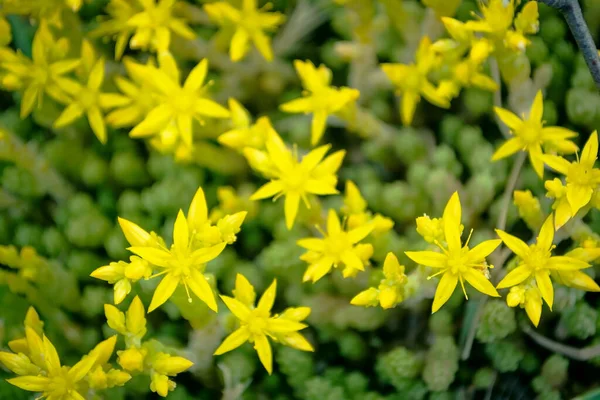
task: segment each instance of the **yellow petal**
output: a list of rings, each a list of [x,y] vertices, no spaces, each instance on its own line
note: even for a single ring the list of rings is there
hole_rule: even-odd
[[[569,271],[587,268],[591,265],[586,262],[572,257],[564,256],[552,256],[548,261],[546,267],[550,269],[562,271]]]
[[[388,278],[392,277],[399,273],[404,273],[404,267],[401,267],[397,258],[392,252],[388,252],[384,261],[383,270],[384,275]]]
[[[571,207],[568,202],[567,197],[555,200],[555,208],[554,212],[555,216],[555,228],[558,230],[567,223],[572,216]]]
[[[60,374],[61,368],[60,360],[56,348],[44,334],[43,339],[44,359],[48,372],[53,375],[57,375]]]
[[[193,139],[192,118],[188,115],[178,115],[176,119],[177,127],[181,138],[184,144],[189,147],[193,147]]]
[[[270,312],[275,300],[277,283],[274,279],[272,283],[263,294],[260,299],[257,306],[257,310],[259,310],[266,313]]]
[[[323,239],[313,238],[304,238],[306,239],[301,239],[296,242],[299,246],[309,250],[320,252],[324,251],[325,247],[325,243]]]
[[[314,111],[311,126],[311,145],[316,145],[322,137],[324,133],[326,125],[328,115],[326,111]]]
[[[189,234],[188,225],[185,217],[182,210],[179,210],[176,220],[174,224],[173,238],[173,242],[174,246],[176,246],[178,250],[183,250],[188,248],[189,244]]]
[[[82,115],[84,111],[82,107],[77,103],[72,103],[67,107],[55,121],[53,125],[56,128],[60,128],[70,124],[71,123]]]
[[[306,113],[311,112],[315,110],[314,106],[315,102],[313,97],[300,97],[302,98],[295,99],[280,105],[280,109],[285,112],[292,113]]]
[[[481,271],[476,270],[472,268],[468,268],[463,272],[463,276],[467,281],[473,287],[480,292],[493,297],[500,297],[497,291],[489,280],[485,276]]]
[[[287,334],[281,338],[281,342],[285,345],[302,351],[309,351],[311,352],[315,350],[312,345],[308,342],[304,336],[297,332],[293,332]]]
[[[163,374],[173,376],[182,372],[183,372],[195,364],[193,362],[182,357],[176,356],[171,356],[165,358],[159,359],[153,363],[153,368]]]
[[[542,311],[542,303],[541,299],[538,294],[537,296],[527,296],[525,303],[525,309],[528,316],[532,323],[537,327],[539,323]]]
[[[140,227],[136,224],[123,218],[118,217],[118,222],[122,230],[125,237],[129,243],[133,246],[144,246],[150,241],[151,237],[149,233]]]
[[[335,210],[331,209],[330,209],[328,213],[327,224],[327,232],[328,236],[332,236],[337,235],[342,231],[340,221]]]
[[[253,307],[256,297],[256,293],[254,288],[245,276],[239,273],[236,275],[235,288],[233,292],[236,299],[249,307]]]
[[[542,149],[540,144],[534,144],[528,148],[529,154],[529,159],[536,174],[542,179],[543,177],[544,167],[543,154]]]
[[[239,320],[243,321],[247,321],[251,316],[251,312],[249,308],[244,304],[237,299],[222,295],[221,298],[226,305],[229,309]]]
[[[498,284],[496,287],[497,289],[501,289],[517,285],[524,281],[531,276],[532,272],[530,269],[525,266],[518,266],[507,274]]]
[[[571,165],[572,164],[560,156],[550,155],[543,155],[542,159],[544,163],[554,170],[564,175],[567,175]]]
[[[576,288],[580,290],[595,292],[600,292],[600,287],[590,276],[585,273],[581,271],[568,271],[568,279],[565,279],[565,285]],[[561,277],[563,273],[562,272]]]
[[[341,261],[348,267],[355,270],[364,270],[364,266],[362,261],[358,255],[354,251],[349,250],[345,251],[341,254]]]
[[[282,318],[270,318],[268,321],[267,328],[270,332],[277,333],[289,333],[301,330],[307,327],[307,325],[296,321],[287,320]]]
[[[333,265],[333,261],[330,257],[325,257],[312,264],[307,268],[303,277],[303,282],[310,280],[314,283],[318,281],[328,273],[330,272]]]
[[[248,48],[249,36],[245,29],[241,28],[237,28],[231,40],[230,51],[230,57],[233,62],[237,62],[243,58],[247,52]]]
[[[524,242],[520,239],[499,229],[496,229],[496,232],[501,239],[508,248],[521,258],[525,258],[529,252],[529,246]]]
[[[513,131],[515,131],[519,129],[524,122],[516,115],[509,110],[498,107],[493,107],[496,114],[500,119],[504,123]]]
[[[194,109],[197,114],[201,116],[205,116],[215,118],[229,118],[230,114],[229,110],[217,103],[211,100],[202,98],[197,98],[194,103]]]
[[[443,221],[445,237],[450,252],[459,251],[461,247],[460,231],[461,217],[461,206],[458,192],[454,192],[446,206],[443,213]]]
[[[254,347],[258,354],[260,360],[263,365],[269,374],[273,373],[272,372],[272,352],[270,344],[266,336],[264,335],[256,335],[254,338]]]
[[[96,356],[86,355],[76,364],[70,369],[68,373],[69,379],[73,382],[77,382],[83,379],[88,373],[94,365],[96,361]]]
[[[353,305],[362,306],[374,306],[378,304],[379,298],[379,292],[375,287],[371,287],[366,290],[362,291],[353,298],[350,303]]]
[[[169,267],[169,262],[172,258],[172,255],[167,251],[162,249],[151,247],[141,247],[134,246],[127,249],[135,254],[139,256],[151,264],[161,267]]]
[[[208,69],[208,59],[202,59],[192,70],[189,74],[185,82],[184,86],[184,90],[192,92],[198,91],[202,86],[206,77]]]
[[[113,283],[119,280],[124,277],[124,267],[120,263],[113,262],[108,265],[100,267],[93,271],[90,275],[91,276],[97,279],[103,280],[108,282]]]
[[[502,144],[494,153],[492,157],[492,161],[496,161],[504,158],[514,154],[520,151],[524,148],[521,138],[514,137],[509,139]]]
[[[476,246],[469,251],[468,255],[469,259],[475,261],[483,260],[496,250],[496,248],[503,242],[499,238],[494,240],[488,240],[481,243]]]
[[[542,128],[542,135],[545,139],[554,141],[557,140],[562,140],[575,137],[579,134],[569,129],[561,127],[555,126],[546,127]]]
[[[105,144],[107,139],[106,128],[105,122],[101,112],[98,107],[93,107],[87,110],[87,117],[92,130],[98,139],[102,144]]]
[[[294,192],[288,192],[285,196],[284,210],[286,223],[286,227],[290,230],[293,226],[297,214],[300,201],[300,197],[298,193]]]
[[[166,128],[172,116],[171,108],[167,105],[163,104],[154,108],[147,114],[146,118],[133,128],[130,132],[130,137],[136,138],[150,136]]]
[[[271,42],[270,38],[261,31],[256,31],[252,36],[252,40],[258,50],[268,62],[273,60],[273,53],[271,47]]]
[[[553,218],[551,214],[545,221],[540,230],[539,234],[537,238],[537,243],[541,248],[549,251],[552,245],[554,237],[554,227]]]
[[[432,313],[435,313],[437,311],[446,303],[453,293],[458,282],[458,276],[454,274],[448,272],[443,274],[440,280],[436,290],[432,306]]]
[[[88,353],[91,356],[95,357],[95,366],[102,366],[108,362],[113,353],[116,343],[117,339],[117,335],[114,335],[96,345],[93,350]]]
[[[144,331],[146,323],[145,312],[144,306],[139,296],[135,296],[130,305],[127,311],[125,324],[128,332],[134,334],[138,334]]]
[[[586,165],[589,168],[593,167],[594,163],[596,160],[598,153],[598,135],[595,130],[590,136],[584,147],[582,151],[580,162],[582,165]]]
[[[171,296],[173,294],[179,283],[179,277],[175,277],[173,274],[167,273],[156,288],[149,307],[148,312],[149,313],[153,311],[160,306],[166,302]]]
[[[199,187],[194,196],[188,210],[187,222],[190,227],[190,230],[198,229],[207,221],[208,215],[208,211],[204,193],[202,188]]]
[[[193,260],[194,264],[203,264],[208,262],[214,259],[219,256],[226,246],[227,244],[226,242],[222,242],[217,244],[210,247],[202,248],[197,250],[192,253],[191,257]]]
[[[554,295],[553,286],[548,272],[544,270],[535,272],[535,277],[537,285],[542,297],[549,307],[551,311],[552,310]]]
[[[540,122],[542,121],[543,109],[543,97],[542,92],[540,89],[536,94],[529,113],[529,117],[528,120],[536,122]]]
[[[447,263],[447,257],[443,254],[431,251],[418,251],[414,252],[408,251],[404,253],[412,260],[418,264],[431,267],[438,268],[442,268],[446,267]]]
[[[417,105],[420,100],[419,94],[412,92],[405,92],[402,97],[401,104],[401,118],[403,125],[407,126],[411,125]]]
[[[51,379],[47,377],[37,376],[23,376],[10,379],[7,379],[7,382],[11,384],[24,390],[35,392],[45,392],[51,383]]]
[[[46,364],[44,358],[44,351],[45,353],[44,344],[42,339],[36,332],[32,327],[26,326],[25,331],[29,353],[28,354],[31,360],[38,366],[42,368],[46,368]]]
[[[249,199],[253,201],[272,197],[279,193],[283,190],[283,184],[279,181],[272,181],[259,188]]]
[[[573,216],[577,214],[578,211],[589,203],[592,197],[594,189],[588,185],[582,185],[574,183],[568,183],[566,191],[567,197],[568,202],[571,208],[571,212]]]
[[[355,244],[359,242],[368,236],[372,231],[374,227],[373,223],[368,225],[365,225],[354,229],[348,232],[347,237],[351,244]]]
[[[109,304],[104,304],[104,311],[109,327],[120,333],[124,334],[127,330],[125,324],[125,315],[121,312],[114,306]]]
[[[250,335],[248,329],[245,327],[241,327],[228,336],[215,351],[213,355],[220,355],[232,350],[240,346],[248,340]]]
[[[192,268],[190,278],[186,282],[194,294],[201,300],[212,310],[216,312],[218,311],[218,307],[216,301],[213,291],[210,285],[203,274],[199,271]]]
[[[91,70],[89,76],[88,80],[87,87],[91,89],[99,89],[102,84],[104,77],[104,65],[105,63],[103,58],[100,58],[94,65]]]
[[[388,309],[393,307],[397,304],[398,300],[398,293],[396,288],[391,287],[387,287],[380,291],[379,298],[380,304],[383,309]]]

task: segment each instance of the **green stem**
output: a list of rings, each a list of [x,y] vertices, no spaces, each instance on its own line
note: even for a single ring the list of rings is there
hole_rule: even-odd
[[[562,13],[585,60],[598,89],[600,89],[600,60],[597,49],[585,20],[580,6],[578,0],[539,0],[543,3],[558,10]]]

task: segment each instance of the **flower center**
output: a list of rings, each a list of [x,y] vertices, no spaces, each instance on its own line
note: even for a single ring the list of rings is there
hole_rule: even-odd
[[[184,114],[190,114],[193,108],[195,96],[189,94],[182,91],[183,92],[176,94],[178,95],[173,96],[172,101],[173,108],[179,113]]]
[[[264,333],[267,327],[267,319],[262,316],[257,314],[257,310],[253,310],[253,314],[247,324],[248,329],[252,335],[259,335]]]
[[[546,249],[540,248],[537,244],[531,245],[531,251],[526,260],[524,260],[528,267],[534,271],[541,270],[545,268],[550,257],[550,251]]]
[[[421,73],[420,73],[414,65],[406,75],[404,82],[404,90],[409,91],[419,92],[422,85],[423,77]]]
[[[533,145],[541,142],[541,128],[542,128],[540,123],[535,121],[524,121],[522,126],[516,134],[524,141],[526,145]]]
[[[79,94],[78,99],[79,102],[83,108],[87,110],[91,108],[97,104],[97,93],[95,90],[88,88],[84,87]]]
[[[591,186],[599,182],[594,182],[594,175],[591,168],[581,163],[573,162],[569,168],[566,179],[567,183],[571,183],[584,186]]]
[[[290,171],[290,173],[285,176],[284,181],[288,191],[303,191],[304,188],[308,179],[308,175],[297,165],[294,169]]]
[[[325,240],[325,250],[328,254],[339,262],[341,259],[341,255],[346,251],[351,249],[352,245],[348,239],[346,232],[342,232],[332,236],[328,236]]]

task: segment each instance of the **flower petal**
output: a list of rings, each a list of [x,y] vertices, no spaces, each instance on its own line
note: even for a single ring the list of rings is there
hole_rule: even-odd
[[[243,321],[247,321],[251,316],[251,312],[249,308],[244,304],[238,300],[234,298],[228,296],[220,295],[221,298],[228,308],[239,320]]]
[[[592,197],[594,189],[588,185],[583,185],[572,183],[568,183],[566,189],[567,198],[568,202],[571,207],[571,212],[573,216],[582,208],[587,205],[590,201]]]
[[[14,378],[10,379],[7,379],[7,382],[21,389],[34,392],[43,392],[47,389],[51,382],[51,378],[40,376],[23,376]]]
[[[517,115],[510,111],[506,109],[498,107],[494,107],[494,110],[499,119],[505,124],[513,131],[515,131],[519,129],[523,123],[523,122]]]
[[[170,274],[166,274],[157,287],[152,298],[151,303],[148,309],[148,314],[154,310],[166,302],[171,296],[173,294],[179,283],[180,279],[169,273]]]
[[[189,233],[187,221],[184,214],[182,210],[179,211],[174,224],[173,235],[173,243],[176,248],[180,250],[187,249],[189,244]]]
[[[541,122],[543,113],[543,95],[541,89],[536,94],[529,113],[528,120],[536,122]]]
[[[190,278],[186,280],[186,283],[190,288],[195,295],[202,301],[212,310],[216,312],[218,311],[218,307],[216,301],[213,291],[210,285],[203,274],[199,271],[195,269],[191,269]]]
[[[569,271],[582,269],[587,268],[591,265],[586,262],[572,257],[564,256],[554,256],[549,259],[547,263],[546,268],[554,270],[565,271]]]
[[[277,283],[276,280],[273,280],[272,284],[267,288],[259,300],[258,304],[256,309],[266,313],[269,313],[274,303],[276,296]]]
[[[555,228],[554,230],[553,215],[549,215],[543,224],[537,237],[537,243],[542,249],[550,251],[553,241]]]
[[[521,139],[517,137],[513,137],[504,142],[494,153],[492,157],[492,161],[496,161],[504,158],[514,154],[524,149],[523,143]]]
[[[229,335],[214,352],[213,355],[220,355],[230,351],[240,346],[248,340],[250,336],[248,329],[245,327],[241,327]]]
[[[283,184],[279,181],[272,181],[267,183],[258,189],[249,199],[253,201],[267,198],[272,197],[279,193],[283,190]]]
[[[520,239],[499,229],[494,230],[502,240],[507,247],[514,253],[521,258],[525,258],[529,252],[530,249],[528,245]]]
[[[414,252],[412,251],[408,251],[404,253],[412,260],[418,264],[435,268],[442,268],[446,267],[447,263],[447,256],[443,254],[431,251],[418,251]]]
[[[293,226],[297,215],[300,201],[300,195],[295,192],[288,192],[285,196],[284,211],[286,223],[286,227],[290,230]]]
[[[596,160],[598,153],[598,135],[595,130],[590,136],[583,149],[581,155],[580,163],[587,166],[588,168],[592,168]]]
[[[458,282],[458,277],[456,274],[448,273],[448,272],[443,274],[442,278],[440,280],[436,290],[432,306],[432,313],[435,313],[437,311],[446,303],[453,293]]]
[[[543,155],[542,159],[544,163],[554,170],[564,175],[567,175],[570,167],[572,164],[562,157],[554,155]]]
[[[94,365],[97,357],[92,355],[86,355],[77,363],[69,370],[68,375],[72,382],[77,382],[83,379],[88,373]]]
[[[322,137],[325,131],[326,123],[328,115],[326,111],[314,111],[311,123],[311,145],[316,145]]]
[[[264,335],[258,335],[254,337],[254,347],[258,354],[260,360],[263,365],[269,374],[273,373],[272,372],[272,352],[270,344],[266,336]]]
[[[468,268],[462,275],[467,281],[473,287],[480,292],[493,297],[500,297],[497,291],[489,280],[485,276],[481,271],[476,270],[472,268]]]
[[[522,265],[517,267],[511,271],[497,284],[496,288],[501,289],[514,286],[519,284],[524,281],[531,276],[532,272],[528,267]]]
[[[495,239],[493,240],[488,240],[481,243],[469,250],[468,256],[470,260],[474,261],[474,262],[478,261],[483,260],[496,250],[496,249],[503,241],[499,239]]]
[[[535,273],[535,277],[537,285],[542,297],[549,307],[551,311],[552,309],[554,296],[554,292],[553,287],[548,271],[540,270]]]
[[[452,252],[460,250],[461,246],[461,234],[460,230],[461,220],[461,206],[458,192],[454,192],[446,206],[443,213],[443,222],[445,238],[448,245],[448,249]]]
[[[127,249],[135,254],[139,256],[151,264],[161,267],[169,267],[169,261],[173,258],[171,254],[167,251],[162,249],[151,247],[142,247],[134,246]]]

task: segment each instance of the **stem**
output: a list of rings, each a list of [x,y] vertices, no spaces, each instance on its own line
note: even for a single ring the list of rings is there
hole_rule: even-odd
[[[496,58],[492,57],[489,62],[490,62],[490,70],[492,79],[497,83],[498,89],[494,92],[493,97],[494,106],[502,108],[502,103],[501,80],[499,68]],[[494,117],[497,124],[501,132],[505,138],[510,138],[510,130],[503,121],[501,121],[497,114],[494,111]]]
[[[562,13],[585,60],[598,89],[600,89],[600,60],[597,49],[583,16],[578,0],[539,0],[543,3],[556,9]]]
[[[559,353],[572,359],[580,361],[586,361],[596,357],[600,356],[600,344],[581,348],[572,347],[552,340],[534,331],[531,327],[524,325],[522,328],[523,332],[532,338],[535,342],[549,350],[556,353]]]

